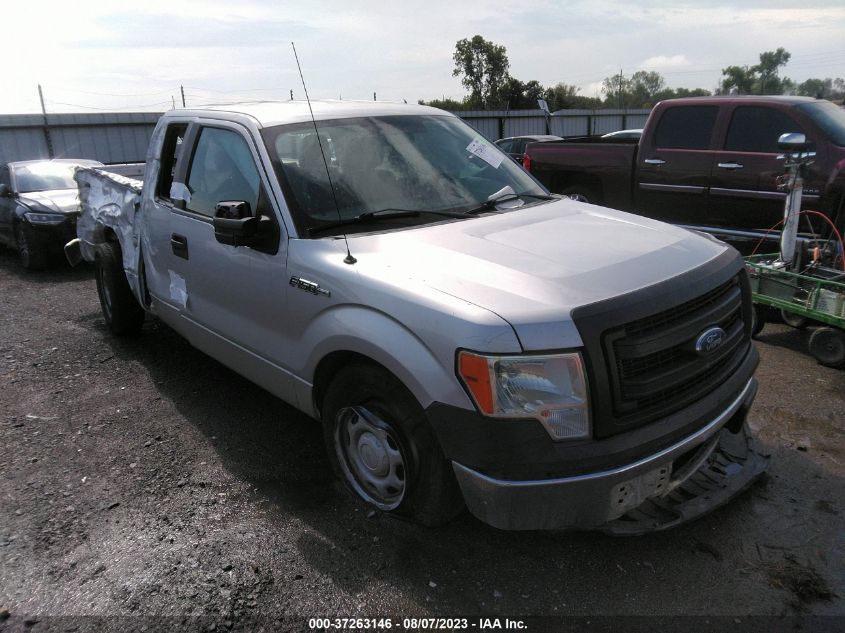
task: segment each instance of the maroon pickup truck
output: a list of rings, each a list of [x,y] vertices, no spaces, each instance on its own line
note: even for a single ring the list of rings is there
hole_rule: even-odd
[[[566,194],[583,200],[669,222],[703,229],[742,247],[756,242],[762,233],[776,225],[783,216],[785,194],[778,190],[778,180],[785,172],[783,157],[776,147],[779,136],[787,132],[804,132],[816,156],[804,184],[803,208],[824,211],[842,230],[845,219],[845,111],[832,103],[807,97],[745,97],[685,98],[660,102],[653,109],[639,142],[621,143],[612,139],[586,139],[527,145],[523,161],[526,168],[553,192]],[[829,233],[815,217],[813,232]],[[808,220],[801,225],[809,230]]]

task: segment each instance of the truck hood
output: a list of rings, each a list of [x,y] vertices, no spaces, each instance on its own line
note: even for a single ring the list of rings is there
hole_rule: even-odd
[[[20,202],[29,207],[32,211],[41,212],[41,211],[67,213],[72,212],[76,212],[80,210],[80,206],[78,190],[74,189],[64,189],[62,190],[55,190],[35,192],[29,192],[20,194]]]
[[[580,345],[581,341],[569,317],[572,309],[656,284],[707,263],[730,247],[720,242],[674,226],[633,215],[566,199],[469,220],[445,223],[396,232],[349,237],[350,250],[358,259],[359,273],[425,285],[490,310],[511,323],[525,349],[546,349]]]

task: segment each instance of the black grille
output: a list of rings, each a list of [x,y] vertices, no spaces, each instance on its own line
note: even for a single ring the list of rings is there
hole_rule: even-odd
[[[612,385],[613,412],[620,423],[644,423],[677,410],[712,390],[724,381],[741,361],[748,346],[749,334],[743,316],[743,295],[741,279],[738,275],[708,292],[675,306],[606,331],[603,336],[603,348]],[[702,355],[695,351],[696,340],[705,330],[715,326],[723,328],[725,335],[722,345],[710,354]]]
[[[720,297],[732,288],[738,285],[737,279],[734,278],[705,294],[695,299],[653,315],[633,321],[625,325],[626,333],[630,336],[640,335],[662,329],[694,313]]]

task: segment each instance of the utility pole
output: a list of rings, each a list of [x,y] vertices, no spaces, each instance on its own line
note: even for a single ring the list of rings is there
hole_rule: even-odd
[[[373,96],[373,100],[374,102],[377,101],[376,94],[376,93],[374,90]]]
[[[618,105],[619,109],[622,109],[622,89],[623,75],[623,71],[620,67],[619,81],[618,96]]]
[[[40,84],[38,84],[38,90],[43,119],[43,128],[45,139],[49,159],[54,159],[54,152],[47,116],[46,109],[44,101],[42,88]]]
[[[294,96],[293,91],[294,90],[290,89],[290,99],[291,101],[294,100]]]
[[[185,108],[186,106],[185,96],[184,89],[184,88],[181,84],[180,86],[181,95],[182,103],[182,107]]]

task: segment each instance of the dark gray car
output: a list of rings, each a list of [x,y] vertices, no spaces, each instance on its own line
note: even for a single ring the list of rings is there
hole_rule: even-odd
[[[50,252],[60,253],[64,244],[75,236],[79,205],[78,193],[73,176],[76,166],[103,166],[97,161],[78,159],[55,159],[12,162],[0,166],[0,243],[16,249],[23,267],[32,270],[45,268]]]
[[[513,159],[522,165],[522,157],[527,143],[556,141],[563,140],[561,137],[552,135],[529,135],[524,136],[501,138],[494,143],[510,155]]]

